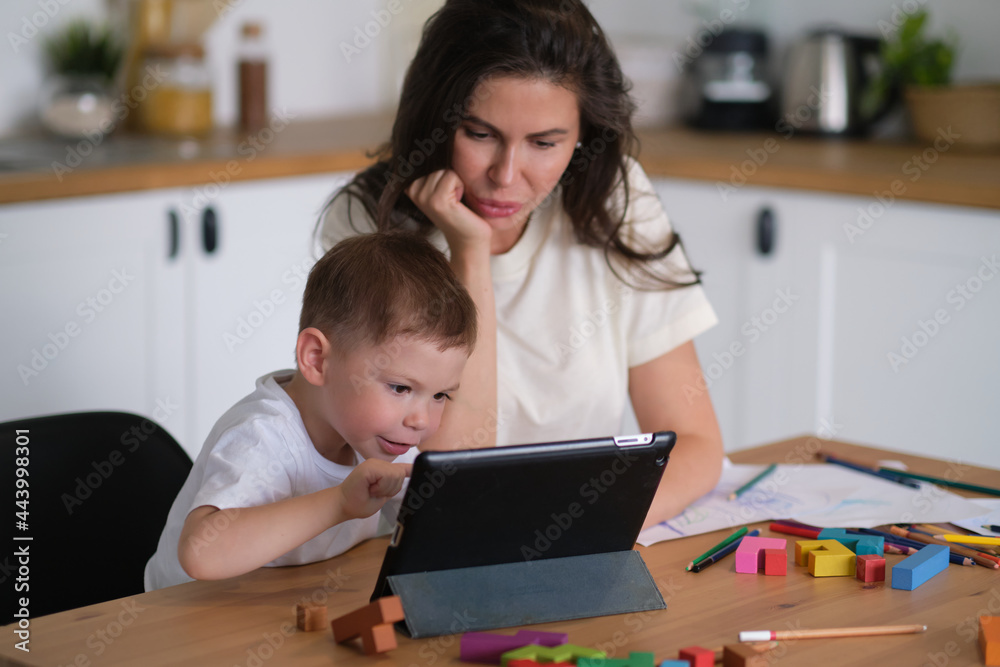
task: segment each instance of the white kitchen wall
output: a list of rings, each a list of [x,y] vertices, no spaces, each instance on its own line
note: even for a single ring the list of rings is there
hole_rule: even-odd
[[[271,105],[301,118],[391,109],[400,76],[415,45],[423,21],[441,4],[441,0],[395,0],[396,14],[388,13],[389,0],[242,0],[212,27],[205,42],[215,82],[215,121],[228,125],[235,117],[235,52],[239,28],[244,18],[260,19],[264,25],[271,48]],[[589,6],[614,40],[628,75],[635,79],[637,95],[648,98],[648,113],[658,118],[674,118],[669,94],[678,77],[673,55],[685,49],[688,38],[728,8],[743,23],[763,25],[772,37],[775,70],[780,69],[783,52],[793,40],[818,23],[835,23],[859,32],[877,34],[879,21],[889,21],[894,13],[924,5],[930,9],[934,33],[953,30],[963,43],[956,70],[958,79],[1000,79],[1000,41],[994,38],[1000,23],[1000,4],[994,0],[842,0],[833,3],[819,0],[589,0]],[[0,5],[0,25],[6,44],[0,48],[0,137],[33,126],[38,90],[44,75],[40,47],[44,36],[76,16],[101,17],[108,15],[106,0],[4,0]],[[345,56],[342,43],[359,50]],[[365,45],[365,30],[374,35]],[[376,22],[380,11],[384,26]]]

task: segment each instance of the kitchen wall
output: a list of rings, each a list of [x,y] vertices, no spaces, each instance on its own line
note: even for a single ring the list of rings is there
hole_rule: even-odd
[[[271,49],[271,106],[300,118],[356,113],[392,108],[399,81],[416,44],[423,21],[441,4],[441,0],[341,0],[330,2],[308,0],[233,0],[232,7],[211,29],[205,42],[214,79],[214,114],[218,124],[229,124],[235,117],[235,53],[239,28],[245,18],[259,19],[264,24]],[[777,74],[785,48],[800,34],[819,23],[835,23],[860,32],[878,34],[880,21],[888,22],[900,12],[924,5],[930,9],[934,33],[951,29],[961,38],[963,47],[957,64],[957,79],[1000,79],[1000,41],[993,35],[1000,24],[1000,4],[994,0],[842,0],[833,3],[814,0],[589,0],[589,6],[613,39],[627,73],[636,82],[635,94],[644,101],[646,124],[659,123],[676,117],[669,97],[679,74],[676,61],[683,58],[691,36],[720,24],[720,17],[734,16],[733,23],[765,25],[775,46],[774,69]],[[44,76],[40,47],[44,37],[76,16],[107,17],[109,0],[5,0],[0,5],[0,27],[7,43],[0,51],[0,137],[34,127],[35,102]]]

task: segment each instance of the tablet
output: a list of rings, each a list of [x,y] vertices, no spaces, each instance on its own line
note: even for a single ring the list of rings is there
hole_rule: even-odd
[[[676,439],[673,431],[648,434],[467,450],[423,452],[416,458],[393,533],[371,600],[392,594],[386,578],[393,575],[631,550],[643,523]]]

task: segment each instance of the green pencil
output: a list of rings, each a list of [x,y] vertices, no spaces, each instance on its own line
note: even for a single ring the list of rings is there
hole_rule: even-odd
[[[744,536],[748,531],[748,527],[744,526],[716,545],[693,560],[685,567],[689,572],[695,563],[713,554],[738,539]]]
[[[971,484],[920,474],[890,468],[880,467],[879,470],[885,471],[897,476],[915,479],[934,483],[939,485],[977,492],[989,495],[1000,496],[1000,489]]]
[[[765,477],[773,472],[776,468],[778,464],[771,464],[751,480],[740,487],[734,492],[729,495],[728,500],[731,501],[736,499],[755,485]]]

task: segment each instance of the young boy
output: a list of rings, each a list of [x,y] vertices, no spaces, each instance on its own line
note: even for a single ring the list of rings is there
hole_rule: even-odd
[[[297,370],[275,372],[258,379],[255,391],[226,412],[213,428],[169,514],[156,552],[145,567],[146,591],[192,580],[229,578],[260,567],[302,564],[330,558],[377,534],[379,509],[401,490],[411,465],[391,462],[409,452],[438,429],[444,407],[458,384],[476,339],[476,310],[473,302],[442,255],[425,240],[403,233],[376,233],[349,238],[331,249],[311,270],[305,290],[296,349]]]

